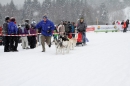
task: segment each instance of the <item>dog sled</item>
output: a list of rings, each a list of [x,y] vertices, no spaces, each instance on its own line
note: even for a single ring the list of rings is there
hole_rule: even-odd
[[[83,47],[83,42],[82,33],[80,32],[78,32],[77,40],[76,47],[78,45],[82,45]]]

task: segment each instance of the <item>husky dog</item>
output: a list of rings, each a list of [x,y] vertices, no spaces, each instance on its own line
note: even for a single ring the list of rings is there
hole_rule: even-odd
[[[55,40],[56,50],[56,54],[57,54],[59,53],[64,54],[66,50],[66,53],[69,53],[70,48],[70,44],[69,39],[65,36],[61,36],[56,40],[55,38],[54,42]]]
[[[74,47],[76,47],[77,39],[75,38],[71,38],[70,40],[69,38],[70,46],[70,50],[74,50]]]
[[[56,54],[61,53],[62,53],[63,49],[63,44],[61,39],[54,39],[55,44],[56,48]]]

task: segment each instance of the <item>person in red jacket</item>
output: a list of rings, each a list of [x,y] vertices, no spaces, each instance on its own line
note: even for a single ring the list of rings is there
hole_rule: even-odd
[[[129,19],[127,19],[126,23],[125,21],[123,26],[124,28],[123,32],[127,32],[127,30],[129,23]]]
[[[126,32],[127,28],[126,26],[126,22],[124,22],[123,27],[124,28],[123,32]]]

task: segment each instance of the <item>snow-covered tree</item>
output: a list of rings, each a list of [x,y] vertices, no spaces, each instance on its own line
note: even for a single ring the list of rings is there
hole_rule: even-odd
[[[100,6],[100,18],[99,19],[101,24],[106,24],[108,21],[108,12],[105,4],[103,2]]]

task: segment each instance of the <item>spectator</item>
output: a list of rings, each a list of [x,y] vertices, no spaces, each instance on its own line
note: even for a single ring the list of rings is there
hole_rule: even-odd
[[[3,24],[3,28],[2,32],[4,36],[3,38],[4,44],[4,52],[10,52],[10,46],[9,48],[10,43],[9,39],[10,41],[10,37],[6,35],[8,35],[8,25],[10,21],[10,17],[6,17],[5,19],[5,23]]]
[[[14,52],[18,52],[17,47],[18,47],[18,43],[19,39],[18,41],[18,36],[16,36],[18,33],[18,29],[16,25],[16,22],[14,16],[13,18],[12,16],[11,21],[8,25],[8,34],[11,35],[16,35],[14,36],[10,36],[10,50]]]

